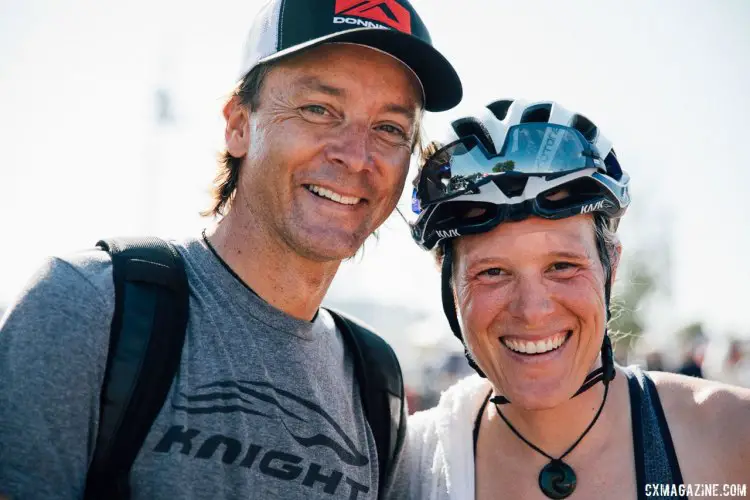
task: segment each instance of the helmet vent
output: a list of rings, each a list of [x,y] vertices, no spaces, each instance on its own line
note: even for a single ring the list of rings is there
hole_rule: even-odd
[[[552,103],[541,103],[543,104],[532,105],[525,110],[521,118],[520,123],[537,123],[541,122],[544,123],[548,122],[551,112]]]
[[[594,142],[598,134],[598,129],[589,119],[584,116],[580,115],[574,115],[572,120],[571,127],[577,130],[590,142]]]
[[[522,195],[526,186],[528,179],[526,176],[512,176],[500,175],[495,181],[497,185],[500,189],[507,197],[512,198],[517,197]]]
[[[487,107],[494,115],[497,119],[502,121],[506,118],[508,111],[514,100],[501,100],[495,101],[487,105]]]
[[[459,137],[474,136],[477,138],[488,152],[493,155],[497,154],[494,143],[486,127],[477,119],[473,117],[465,117],[454,120],[451,124],[455,132]]]

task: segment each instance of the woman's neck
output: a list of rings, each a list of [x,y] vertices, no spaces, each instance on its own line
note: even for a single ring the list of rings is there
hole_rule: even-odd
[[[499,410],[514,428],[527,440],[552,457],[557,458],[564,454],[577,441],[594,419],[604,399],[605,387],[603,383],[598,383],[586,391],[553,408],[537,410],[524,409],[513,403],[502,405],[488,405],[486,418],[495,430],[492,435],[509,446],[524,448],[532,454],[539,455],[514,434],[498,413]],[[629,405],[627,387],[622,374],[610,383],[607,399],[595,424],[576,448],[596,449],[602,445],[613,425],[619,426],[623,415],[629,417]]]

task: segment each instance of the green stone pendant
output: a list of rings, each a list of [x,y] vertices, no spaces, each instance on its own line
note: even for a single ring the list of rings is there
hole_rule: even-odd
[[[576,486],[576,475],[572,468],[560,460],[554,459],[542,469],[539,475],[539,487],[546,496],[552,499],[563,499],[572,494]]]

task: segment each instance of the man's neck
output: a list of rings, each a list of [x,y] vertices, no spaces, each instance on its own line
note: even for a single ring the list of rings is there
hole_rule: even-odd
[[[238,224],[229,214],[215,229],[206,231],[207,238],[221,258],[247,286],[272,306],[296,318],[308,321],[313,319],[340,265],[340,261],[328,262],[316,262],[299,255],[281,241],[270,236],[258,227],[249,228],[247,224]]]

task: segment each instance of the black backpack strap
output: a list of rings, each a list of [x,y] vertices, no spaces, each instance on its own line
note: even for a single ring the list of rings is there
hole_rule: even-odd
[[[375,439],[379,464],[379,497],[383,498],[387,481],[391,474],[394,462],[403,445],[406,427],[406,411],[402,373],[395,353],[387,342],[363,325],[339,312],[328,309],[344,339],[354,359],[355,372],[359,385],[366,417]]]
[[[186,273],[181,256],[171,244],[155,238],[115,239],[98,241],[97,246],[110,253],[112,258],[115,295],[115,309],[111,327],[108,357],[101,395],[99,428],[94,452],[87,476],[85,499],[127,499],[130,495],[129,472],[152,424],[162,407],[179,366],[187,326],[189,297]]]

